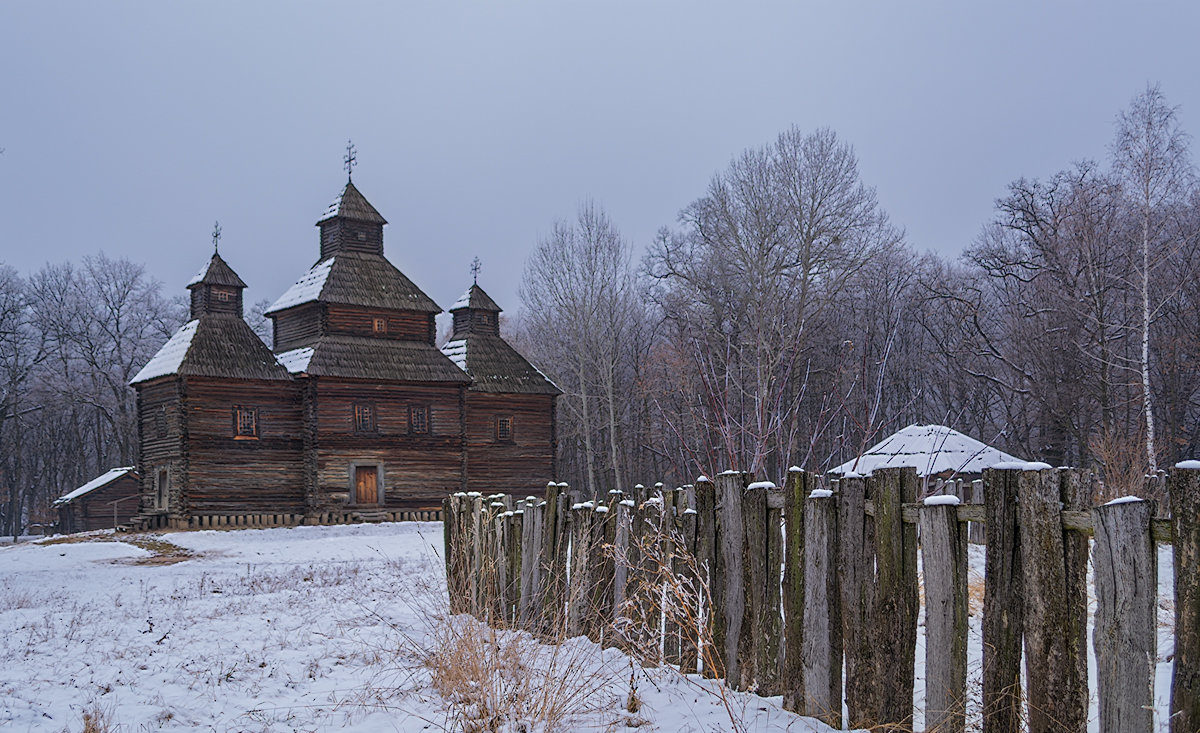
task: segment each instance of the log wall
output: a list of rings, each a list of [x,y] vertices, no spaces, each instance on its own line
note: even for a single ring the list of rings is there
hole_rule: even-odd
[[[546,480],[554,478],[553,421],[554,397],[550,395],[497,394],[467,391],[465,398],[467,467],[467,490],[486,494],[509,493],[519,496],[541,492]],[[513,440],[500,442],[496,436],[496,419],[502,416],[512,417],[513,421]]]

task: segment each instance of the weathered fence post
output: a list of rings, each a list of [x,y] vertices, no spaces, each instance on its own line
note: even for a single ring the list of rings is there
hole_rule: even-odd
[[[594,502],[582,502],[571,505],[569,514],[570,538],[570,568],[566,609],[567,619],[566,632],[568,638],[589,634],[590,626],[589,604],[592,598],[592,567],[591,546]]]
[[[1128,502],[1120,501],[1092,509],[1095,540],[1092,553],[1097,604],[1095,615],[1093,639],[1097,663],[1100,730],[1104,733],[1130,733],[1153,730],[1154,660],[1156,656],[1157,560],[1150,524],[1155,510],[1154,502],[1135,500]]]
[[[875,601],[875,552],[874,519],[866,514],[867,480],[855,473],[839,479],[839,536],[838,555],[842,574],[841,591],[846,687],[845,694],[850,728],[861,728],[876,724],[880,719],[878,682],[874,663],[876,626],[874,613]]]
[[[1086,537],[1064,531],[1061,507],[1076,509],[1081,477],[1073,469],[1055,470],[1046,468],[1021,472],[1018,500],[1019,540],[1021,547],[1025,616],[1024,638],[1027,657],[1027,696],[1030,731],[1075,730],[1085,730],[1087,722],[1086,613],[1085,556],[1079,559],[1077,544],[1082,537],[1086,549]]]
[[[925,730],[941,733],[962,733],[965,729],[966,676],[968,621],[967,592],[967,528],[959,524],[957,516],[958,496],[929,497],[919,509],[922,563],[924,574],[926,640]]]
[[[694,492],[689,492],[689,504],[680,515],[679,528],[683,549],[677,565],[679,580],[684,590],[684,599],[690,603],[690,607],[680,614],[680,670],[685,673],[694,673],[698,671],[699,640],[705,629],[702,611],[706,602],[702,597],[704,592],[698,573],[697,540],[697,526],[698,512],[691,504],[694,499]]]
[[[725,680],[732,689],[747,690],[743,673],[747,660],[752,667],[752,638],[750,624],[745,623],[746,601],[747,592],[745,578],[744,558],[745,534],[742,519],[742,495],[747,482],[744,474],[728,470],[716,477],[718,531],[720,554],[724,567],[724,605],[716,611],[723,616],[725,634],[723,654],[725,665]]]
[[[523,510],[519,508],[503,512],[505,545],[504,549],[506,570],[505,575],[504,604],[505,622],[519,629],[520,616],[519,611],[521,592],[521,584],[523,532],[525,515]]]
[[[1167,478],[1171,503],[1174,555],[1173,563],[1175,595],[1175,643],[1170,725],[1171,733],[1192,733],[1200,730],[1200,461],[1186,461],[1176,465]]]
[[[915,502],[919,480],[913,467],[878,469],[870,478],[875,514],[876,566],[877,572],[876,619],[879,634],[876,644],[875,671],[879,692],[879,722],[888,730],[911,731],[913,722],[915,675],[915,653],[919,604],[916,564],[917,546],[916,525],[903,523],[902,504]]]
[[[614,565],[611,549],[614,540],[613,533],[614,526],[608,505],[596,504],[592,510],[589,555],[591,570],[591,593],[588,599],[588,619],[586,624],[588,637],[597,643],[603,643],[605,632],[611,625],[614,619],[612,600],[612,592],[614,573]]]
[[[700,576],[698,587],[700,608],[696,610],[699,626],[697,630],[697,645],[698,665],[705,676],[712,678],[724,676],[724,631],[723,618],[724,596],[724,578],[721,572],[721,557],[715,483],[702,475],[696,482],[696,555],[697,569]]]
[[[471,514],[470,523],[470,548],[469,569],[470,599],[469,612],[477,618],[483,618],[483,605],[484,582],[483,578],[484,566],[485,525],[484,500],[479,492],[469,492]]]
[[[542,585],[542,544],[544,540],[544,524],[547,504],[533,497],[527,497],[525,504],[522,543],[521,587],[520,591],[519,612],[522,629],[534,632],[542,615],[543,590]]]
[[[983,624],[983,728],[988,733],[1016,733],[1021,730],[1021,697],[1020,686],[1022,643],[1024,623],[1022,558],[1018,536],[1017,509],[1018,487],[1026,473],[1019,468],[999,469],[985,469],[983,473],[987,546]]]
[[[804,614],[806,571],[805,562],[805,500],[816,483],[817,476],[794,467],[789,470],[783,493],[783,516],[785,549],[782,597],[784,619],[781,681],[784,709],[802,713],[805,697],[805,683],[803,665]]]
[[[804,714],[820,719],[835,728],[841,728],[842,708],[842,638],[841,603],[836,552],[838,546],[837,503],[829,490],[817,489],[805,499],[804,535],[806,588],[804,597],[803,642]]]
[[[741,661],[741,681],[744,689],[756,689],[759,695],[769,696],[776,694],[779,641],[779,598],[780,568],[778,555],[771,557],[771,545],[778,547],[778,542],[771,539],[778,531],[778,511],[774,515],[777,523],[773,529],[769,524],[770,512],[770,495],[777,489],[772,481],[750,483],[742,494],[743,546],[743,562],[746,599],[744,629],[748,634],[750,645]]]
[[[543,545],[543,586],[544,590],[542,630],[550,639],[558,639],[564,630],[566,593],[568,572],[567,561],[567,551],[569,544],[569,511],[571,504],[569,486],[564,483],[556,484],[552,482],[546,488],[545,538]]]

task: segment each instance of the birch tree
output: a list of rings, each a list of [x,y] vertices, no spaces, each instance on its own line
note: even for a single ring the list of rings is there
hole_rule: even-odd
[[[1151,295],[1152,272],[1175,243],[1164,241],[1168,220],[1177,204],[1183,200],[1192,186],[1194,176],[1188,146],[1189,138],[1180,125],[1175,107],[1169,106],[1158,85],[1148,85],[1118,117],[1116,137],[1112,148],[1114,167],[1123,180],[1130,205],[1136,218],[1138,242],[1134,245],[1141,257],[1137,272],[1141,303],[1140,354],[1140,371],[1147,462],[1151,471],[1156,471],[1158,451],[1151,381],[1151,326],[1159,300]]]

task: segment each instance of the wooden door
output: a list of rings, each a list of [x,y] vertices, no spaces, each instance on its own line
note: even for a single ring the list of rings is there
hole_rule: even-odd
[[[355,466],[356,504],[373,504],[378,503],[377,468],[373,466]]]

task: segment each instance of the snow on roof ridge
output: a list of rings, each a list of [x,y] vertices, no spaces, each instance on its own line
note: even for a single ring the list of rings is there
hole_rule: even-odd
[[[467,289],[450,307],[447,311],[452,311],[461,308],[467,308],[470,302],[472,289],[473,286]]]
[[[196,319],[187,322],[167,341],[130,381],[130,385],[163,376],[175,374],[183,363],[200,322]]]
[[[331,257],[318,263],[302,276],[263,313],[268,314],[305,303],[318,300],[336,258]]]
[[[53,504],[55,506],[60,506],[106,485],[121,476],[136,469],[136,466],[126,466],[111,469],[81,486],[58,498]]]

